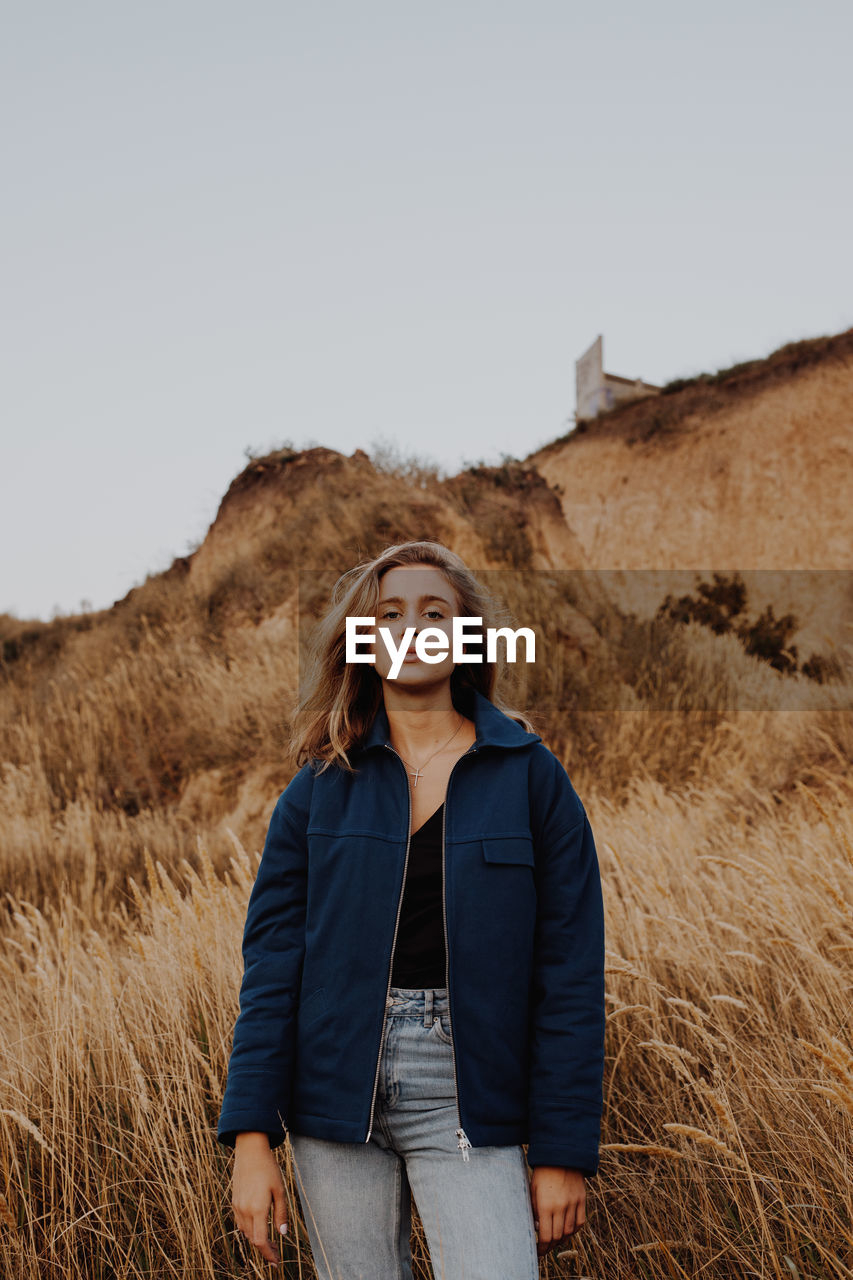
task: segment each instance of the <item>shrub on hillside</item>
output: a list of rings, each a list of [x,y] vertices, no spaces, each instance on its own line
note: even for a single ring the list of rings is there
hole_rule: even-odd
[[[699,582],[694,596],[686,594],[675,599],[668,593],[655,616],[683,623],[694,621],[718,634],[732,633],[739,639],[746,653],[755,656],[784,674],[795,674],[798,670],[808,678],[822,683],[825,679],[840,678],[843,672],[837,660],[814,653],[798,667],[798,649],[790,640],[800,626],[796,617],[791,612],[776,618],[772,604],[768,604],[756,620],[749,622],[746,617],[748,604],[746,584],[736,571],[730,578],[718,572],[713,572],[713,582]]]

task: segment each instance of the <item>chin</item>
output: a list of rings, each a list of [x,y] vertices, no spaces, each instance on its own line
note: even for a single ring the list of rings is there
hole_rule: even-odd
[[[452,671],[439,672],[423,663],[412,663],[403,666],[395,679],[391,680],[388,673],[382,678],[390,685],[401,687],[405,686],[412,687],[429,686],[446,683],[450,678]]]

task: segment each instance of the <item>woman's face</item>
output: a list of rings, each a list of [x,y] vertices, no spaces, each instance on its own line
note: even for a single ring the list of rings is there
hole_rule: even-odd
[[[379,632],[380,626],[390,631],[395,649],[399,649],[407,628],[415,627],[419,635],[425,628],[436,628],[447,636],[447,652],[440,662],[424,662],[414,653],[415,635],[410,636],[409,650],[394,680],[395,684],[407,687],[431,686],[449,680],[455,666],[452,655],[452,620],[459,610],[459,603],[453,587],[440,569],[430,565],[418,564],[394,567],[386,571],[380,581],[379,603],[376,610],[375,643],[376,671],[383,681],[388,680],[392,665],[392,658]]]

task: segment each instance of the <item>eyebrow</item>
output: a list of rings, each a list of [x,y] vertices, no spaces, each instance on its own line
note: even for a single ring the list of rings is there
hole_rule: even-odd
[[[450,602],[440,595],[432,594],[424,594],[419,597],[419,603],[434,600],[440,601],[450,607]],[[383,598],[379,602],[380,605],[392,603],[405,603],[402,597],[395,596]]]

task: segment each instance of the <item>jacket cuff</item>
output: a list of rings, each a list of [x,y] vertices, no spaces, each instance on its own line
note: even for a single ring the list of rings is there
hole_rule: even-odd
[[[535,1122],[535,1111],[531,1119],[527,1158],[531,1169],[541,1165],[576,1169],[588,1176],[594,1176],[598,1172],[601,1123],[601,1109],[568,1100],[558,1105],[560,1124],[555,1126],[554,1118],[555,1104],[541,1108],[546,1118],[540,1125]]]
[[[287,1105],[281,1091],[281,1073],[267,1073],[254,1071],[229,1075],[217,1127],[217,1139],[226,1146],[233,1147],[237,1133],[246,1131],[267,1133],[273,1148],[283,1143],[287,1127]],[[257,1101],[262,1098],[263,1104]]]
[[[531,1169],[542,1166],[571,1169],[576,1169],[588,1178],[597,1175],[599,1165],[598,1148],[597,1143],[595,1149],[536,1142],[529,1145],[527,1152],[527,1162]]]
[[[266,1133],[269,1139],[271,1149],[278,1147],[284,1141],[286,1130],[278,1116],[268,1111],[260,1112],[247,1112],[232,1111],[221,1116],[218,1124],[217,1139],[221,1144],[230,1148],[234,1148],[237,1135],[242,1132]]]

